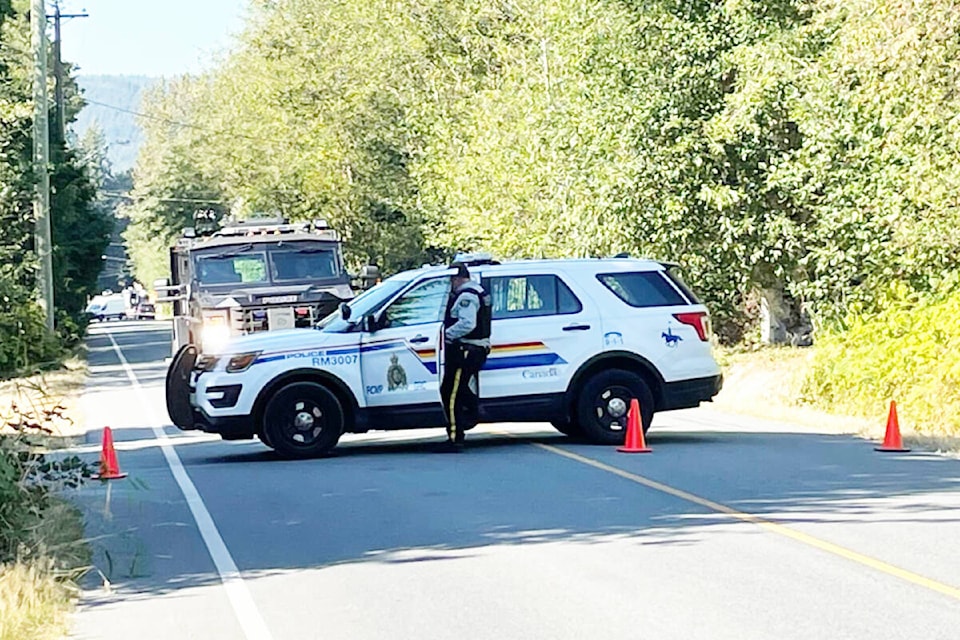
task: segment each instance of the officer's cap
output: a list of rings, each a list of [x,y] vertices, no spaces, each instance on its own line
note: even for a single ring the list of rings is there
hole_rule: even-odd
[[[468,279],[470,278],[470,275],[467,266],[461,262],[454,262],[450,264],[450,268],[455,269],[457,271],[452,277]]]

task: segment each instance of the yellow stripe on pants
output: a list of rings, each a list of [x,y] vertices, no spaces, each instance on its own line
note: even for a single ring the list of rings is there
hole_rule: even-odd
[[[455,407],[461,376],[462,370],[461,368],[457,368],[454,375],[454,379],[452,387],[451,396],[449,402],[449,417],[449,427],[448,436],[451,442],[454,442],[456,438],[456,428]]]

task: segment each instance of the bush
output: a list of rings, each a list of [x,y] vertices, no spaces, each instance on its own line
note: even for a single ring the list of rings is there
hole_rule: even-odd
[[[960,313],[960,290],[954,290],[936,299],[921,299],[900,286],[894,293],[882,312],[872,315],[853,315],[847,319],[846,327],[827,332],[819,338],[814,364],[803,388],[804,398],[829,410],[872,417],[884,415],[890,400],[896,400],[902,421],[919,432],[934,435],[960,435],[960,325],[955,321]]]
[[[47,331],[40,307],[34,302],[25,296],[25,300],[12,301],[8,309],[0,309],[0,379],[20,375],[26,370],[53,363],[64,354],[58,339]]]
[[[43,453],[39,453],[24,435],[11,436],[0,436],[0,563],[28,559],[42,555],[45,542],[36,535],[46,514],[56,503],[52,493],[63,488],[75,488],[91,475],[91,468],[75,456],[50,461]]]
[[[82,519],[77,509],[55,495],[58,490],[77,486],[92,474],[90,468],[75,456],[52,461],[37,450],[32,433],[43,433],[42,429],[24,426],[29,419],[20,420],[17,435],[0,435],[0,640],[18,640],[24,638],[39,640],[61,638],[66,631],[66,614],[76,594],[75,581],[89,562],[89,550],[83,540]]]

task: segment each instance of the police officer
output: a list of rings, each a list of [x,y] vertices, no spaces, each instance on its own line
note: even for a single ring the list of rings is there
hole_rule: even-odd
[[[479,419],[479,373],[490,351],[491,317],[492,299],[480,285],[471,281],[468,269],[464,264],[455,262],[450,266],[458,271],[451,277],[451,293],[445,316],[445,366],[441,389],[441,393],[448,422],[448,441],[442,451],[449,452],[460,452],[463,446],[465,430],[476,425]]]

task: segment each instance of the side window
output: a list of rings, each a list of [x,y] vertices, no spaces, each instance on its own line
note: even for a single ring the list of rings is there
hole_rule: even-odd
[[[449,295],[450,279],[445,277],[423,282],[404,294],[390,305],[385,311],[383,328],[389,328],[432,323],[442,321]]]
[[[484,280],[483,285],[492,296],[492,319],[500,319],[578,313],[582,308],[581,303],[565,283],[559,278],[553,275],[496,276]]]
[[[598,280],[619,298],[627,304],[633,307],[642,308],[664,306],[684,305],[688,303],[676,289],[657,271],[647,271],[643,272],[601,274],[597,276]]]

